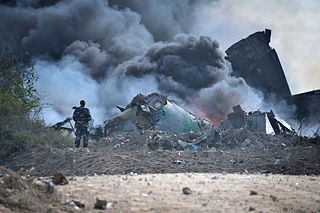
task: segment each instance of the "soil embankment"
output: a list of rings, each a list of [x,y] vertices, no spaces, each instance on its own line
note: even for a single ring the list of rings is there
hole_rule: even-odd
[[[320,212],[320,146],[319,141],[292,136],[273,136],[241,130],[229,130],[211,138],[201,132],[192,132],[184,134],[173,134],[156,131],[147,131],[143,134],[133,132],[95,141],[91,141],[89,149],[60,149],[47,146],[32,147],[2,160],[1,165],[16,171],[22,167],[26,170],[34,167],[33,177],[47,179],[55,171],[62,172],[69,180],[69,184],[56,187],[56,193],[62,196],[62,200],[34,200],[30,201],[28,195],[39,197],[49,196],[44,192],[40,192],[36,189],[24,192],[26,196],[16,200],[17,207],[10,206],[11,198],[17,198],[18,189],[8,191],[6,184],[2,187],[4,198],[0,206],[0,210],[5,210],[33,212],[22,203],[30,203],[40,209],[50,206],[53,212],[73,210],[88,212],[100,212],[93,209],[96,198],[107,200],[107,211],[116,212],[243,212],[251,211],[262,212]],[[193,147],[189,144],[200,141],[196,150],[185,150]],[[192,193],[188,195],[182,193],[183,187],[189,187]],[[74,206],[75,201],[84,204],[84,209]]]

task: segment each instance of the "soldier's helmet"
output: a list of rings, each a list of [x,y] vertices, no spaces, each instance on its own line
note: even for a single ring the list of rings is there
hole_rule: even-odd
[[[86,103],[84,102],[86,101],[82,100],[80,101],[80,105],[84,107]]]

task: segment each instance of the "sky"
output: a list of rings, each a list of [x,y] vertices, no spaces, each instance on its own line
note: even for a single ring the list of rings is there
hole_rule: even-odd
[[[254,32],[263,30],[267,28],[272,30],[271,41],[270,46],[276,49],[289,84],[291,92],[295,94],[317,89],[320,89],[320,71],[319,67],[320,55],[320,1],[314,0],[249,0],[223,0],[221,1],[211,1],[209,5],[205,5],[198,9],[197,22],[192,31],[198,35],[206,35],[214,38],[218,40],[223,50],[227,49],[230,45],[236,42]]]

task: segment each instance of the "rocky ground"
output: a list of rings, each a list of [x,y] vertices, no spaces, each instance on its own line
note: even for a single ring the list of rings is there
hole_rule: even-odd
[[[84,203],[88,206],[94,205],[95,194],[107,200],[114,200],[111,210],[127,212],[137,212],[153,210],[157,212],[171,211],[176,212],[206,212],[213,210],[224,212],[240,212],[254,209],[265,212],[319,212],[319,201],[320,147],[319,138],[308,139],[295,136],[274,136],[242,130],[228,130],[219,132],[211,131],[193,132],[182,134],[171,134],[166,132],[154,131],[124,133],[116,136],[98,140],[92,140],[88,149],[81,149],[69,148],[64,150],[46,146],[32,147],[1,161],[1,165],[16,171],[22,167],[26,169],[35,168],[32,175],[38,179],[50,176],[52,172],[57,171],[71,178],[70,184],[57,187],[64,197],[71,197]],[[191,196],[183,196],[181,191],[184,185],[191,188],[192,192]],[[259,192],[257,196],[248,195],[251,189]],[[151,179],[152,186],[143,184],[145,179]],[[104,194],[99,194],[98,187],[102,190]],[[217,180],[210,179],[214,176],[218,176]],[[226,210],[223,206],[232,206]],[[122,180],[124,177],[133,181]],[[275,202],[271,195],[277,197]],[[160,188],[152,188],[159,185]]]
[[[75,211],[73,207],[69,205],[65,205],[62,201],[63,201],[63,195],[58,192],[50,182],[44,182],[38,181],[29,176],[23,172],[14,172],[4,167],[0,166],[0,212],[8,213],[13,212],[71,212]]]
[[[94,209],[96,198],[108,201],[106,205],[107,212],[216,212],[301,212],[320,212],[320,178],[316,176],[261,175],[237,174],[193,173],[179,173],[177,174],[161,174],[125,175],[78,177],[74,177],[70,184],[58,187],[58,191],[64,194],[67,200],[76,200],[84,205],[84,212],[102,212]]]

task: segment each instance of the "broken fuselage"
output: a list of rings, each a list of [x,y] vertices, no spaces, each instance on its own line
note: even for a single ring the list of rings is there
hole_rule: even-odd
[[[137,95],[125,109],[123,109],[121,113],[106,121],[104,126],[105,136],[108,136],[127,131],[135,131],[133,130],[141,131],[151,129],[166,131],[176,133],[180,133],[199,130],[210,128],[212,123],[204,119],[198,117],[179,106],[172,101],[168,100],[167,97],[155,93],[145,96],[141,94]]]

